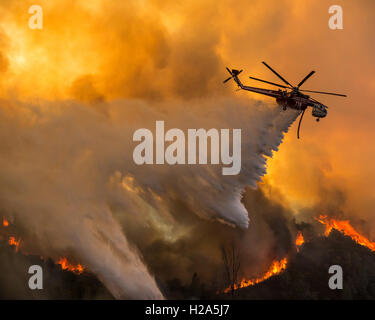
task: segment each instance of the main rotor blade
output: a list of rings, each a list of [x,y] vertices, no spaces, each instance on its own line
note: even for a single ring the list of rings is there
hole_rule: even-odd
[[[323,94],[332,95],[336,96],[347,97],[347,95],[335,93],[325,92],[316,91],[308,90],[301,90],[299,91],[314,93]]]
[[[248,77],[251,79],[259,81],[273,85],[283,88],[289,88],[286,86],[282,85],[271,82],[264,80],[253,77]]]
[[[228,78],[223,81],[223,83],[225,83],[229,81],[231,78],[232,80],[232,76]]]
[[[300,117],[300,118],[297,131],[297,137],[298,139],[300,138],[299,131],[300,133],[300,128],[303,117],[306,110],[307,109],[304,109]]]
[[[284,83],[288,84],[292,89],[293,87],[293,86],[279,74],[273,69],[265,62],[263,61],[262,63],[268,68],[281,79]]]
[[[297,86],[298,89],[309,77],[311,77],[315,72],[315,71],[311,71]]]

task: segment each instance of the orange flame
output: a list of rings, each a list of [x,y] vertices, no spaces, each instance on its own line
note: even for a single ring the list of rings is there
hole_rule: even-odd
[[[299,251],[299,247],[303,244],[304,244],[305,241],[301,231],[299,231],[297,235],[297,237],[295,243],[297,247],[297,251]]]
[[[264,281],[269,278],[276,275],[281,273],[282,271],[286,269],[287,263],[287,258],[285,258],[279,261],[275,260],[274,260],[268,270],[262,277],[248,280],[247,281],[244,277],[239,285],[235,284],[234,286],[234,290],[236,290],[240,288],[244,288],[250,286],[254,286],[254,285]],[[229,287],[224,290],[224,293],[227,293],[231,291],[231,287]]]
[[[357,243],[368,248],[372,251],[375,251],[375,242],[371,241],[362,235],[353,228],[348,220],[338,220],[322,215],[315,219],[326,226],[325,236],[328,236],[333,229],[338,231],[349,237]]]
[[[80,264],[74,265],[68,262],[67,258],[63,257],[64,258],[60,258],[56,264],[59,264],[63,270],[71,271],[72,272],[79,275],[83,273],[84,271],[84,267]],[[15,247],[15,251],[18,253],[21,240],[21,239],[16,240],[16,236],[10,236],[8,242],[9,245]],[[4,218],[3,219],[3,224],[4,228],[9,226],[9,221]],[[41,255],[40,259],[44,260],[44,259]]]
[[[74,273],[79,274],[83,273],[84,269],[84,267],[80,264],[75,265],[71,264],[68,262],[67,258],[63,257],[62,259],[61,257],[57,263],[58,264],[60,264],[62,269],[65,270],[70,271]]]
[[[17,253],[18,251],[21,240],[20,239],[18,240],[15,239],[15,237],[11,236],[8,241],[8,242],[10,246],[14,246],[16,251]]]
[[[3,225],[4,227],[8,227],[9,225],[8,219],[7,221],[4,217],[3,219]]]

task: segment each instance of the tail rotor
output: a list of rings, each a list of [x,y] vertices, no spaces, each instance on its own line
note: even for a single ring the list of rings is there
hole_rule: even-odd
[[[231,71],[227,66],[226,68],[227,70],[231,76],[224,80],[223,83],[225,83],[232,79],[232,78],[236,77],[243,71],[242,69],[240,70],[232,69]]]

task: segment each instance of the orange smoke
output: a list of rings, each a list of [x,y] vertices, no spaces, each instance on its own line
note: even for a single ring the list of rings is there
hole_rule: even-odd
[[[334,229],[340,232],[349,237],[357,243],[368,248],[372,251],[375,251],[375,242],[371,241],[362,235],[353,228],[348,220],[338,220],[322,215],[315,219],[326,226],[325,237],[329,235],[332,229]]]
[[[9,222],[4,218],[3,219],[3,225],[4,227],[8,227],[9,226]]]
[[[62,266],[60,267],[64,270],[70,271],[77,274],[82,274],[84,270],[84,267],[80,264],[74,265],[69,263],[67,259],[68,258],[63,257],[62,259],[61,257],[57,263],[58,264]]]
[[[15,237],[11,236],[8,241],[8,242],[10,246],[14,246],[16,251],[17,253],[18,251],[21,240],[20,239],[18,240],[15,239]]]
[[[284,270],[286,269],[287,263],[287,258],[285,258],[279,261],[275,260],[274,260],[268,270],[262,277],[248,280],[247,281],[244,277],[239,285],[234,284],[234,290],[247,287],[250,286],[254,286],[254,285],[264,281],[269,278],[275,275],[279,274]],[[229,287],[224,290],[224,293],[227,293],[231,291],[231,287]]]

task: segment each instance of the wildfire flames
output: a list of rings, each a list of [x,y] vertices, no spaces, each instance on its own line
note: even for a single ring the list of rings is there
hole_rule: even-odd
[[[264,281],[269,278],[280,273],[284,270],[286,269],[287,263],[287,258],[285,258],[279,261],[276,260],[272,262],[271,266],[269,269],[262,277],[248,280],[247,281],[244,277],[239,285],[234,284],[234,290],[236,290],[240,288],[244,288],[250,286],[254,286],[254,285]],[[230,287],[229,287],[224,290],[224,294],[230,292],[232,288]]]
[[[285,258],[281,260],[280,261],[276,260],[273,261],[269,269],[268,270],[262,277],[248,280],[247,281],[244,277],[241,281],[239,285],[235,284],[233,289],[235,290],[246,287],[251,286],[253,286],[275,275],[281,274],[280,273],[284,270],[285,270],[288,262],[287,258]],[[299,231],[297,235],[295,243],[297,248],[297,252],[299,252],[299,248],[305,241],[301,231]],[[226,293],[230,292],[232,290],[231,286],[228,287],[222,292]]]
[[[3,225],[4,227],[8,227],[9,226],[9,222],[4,218],[3,219]]]
[[[14,246],[16,251],[17,252],[18,252],[20,243],[21,241],[20,239],[18,240],[15,239],[15,237],[11,236],[8,241],[8,242],[10,246]]]
[[[301,246],[305,241],[304,242],[304,238],[301,231],[299,231],[296,239],[295,243],[297,247]]]
[[[325,236],[328,236],[333,229],[334,229],[349,237],[354,241],[359,244],[368,248],[372,251],[375,251],[375,242],[371,241],[354,229],[348,220],[338,220],[333,218],[329,218],[324,215],[320,215],[316,220],[325,225]],[[273,261],[268,271],[262,276],[258,278],[247,280],[244,278],[239,284],[235,284],[233,289],[235,290],[246,287],[255,285],[275,275],[279,274],[284,270],[285,270],[288,262],[287,257],[283,259],[277,262],[277,260]],[[299,231],[296,238],[295,243],[298,252],[299,251],[299,247],[305,243],[305,240],[303,236],[301,231]],[[222,292],[227,293],[232,290],[231,285]]]
[[[298,253],[299,251],[299,247],[303,244],[304,244],[305,241],[301,231],[299,231],[297,235],[297,237],[295,243],[297,251]]]
[[[82,274],[84,271],[84,267],[80,264],[75,265],[68,262],[68,261],[66,257],[62,257],[55,263],[60,265],[63,271],[64,270],[70,271],[76,274]],[[10,236],[8,242],[9,245],[15,247],[15,251],[18,252],[20,247],[21,239],[16,240],[16,236]],[[9,225],[9,221],[4,218],[3,219],[3,227],[8,227]],[[43,259],[42,256],[41,259]]]
[[[57,263],[58,264],[59,264],[63,270],[65,270],[70,271],[74,273],[79,274],[83,273],[84,269],[84,267],[80,264],[74,265],[69,263],[65,257],[62,258],[61,257]]]
[[[349,237],[354,241],[359,244],[368,248],[372,251],[375,251],[375,242],[371,241],[362,235],[353,228],[348,220],[338,220],[331,218],[326,217],[328,216],[321,215],[317,220],[326,226],[325,236],[328,236],[333,229],[338,231]]]

